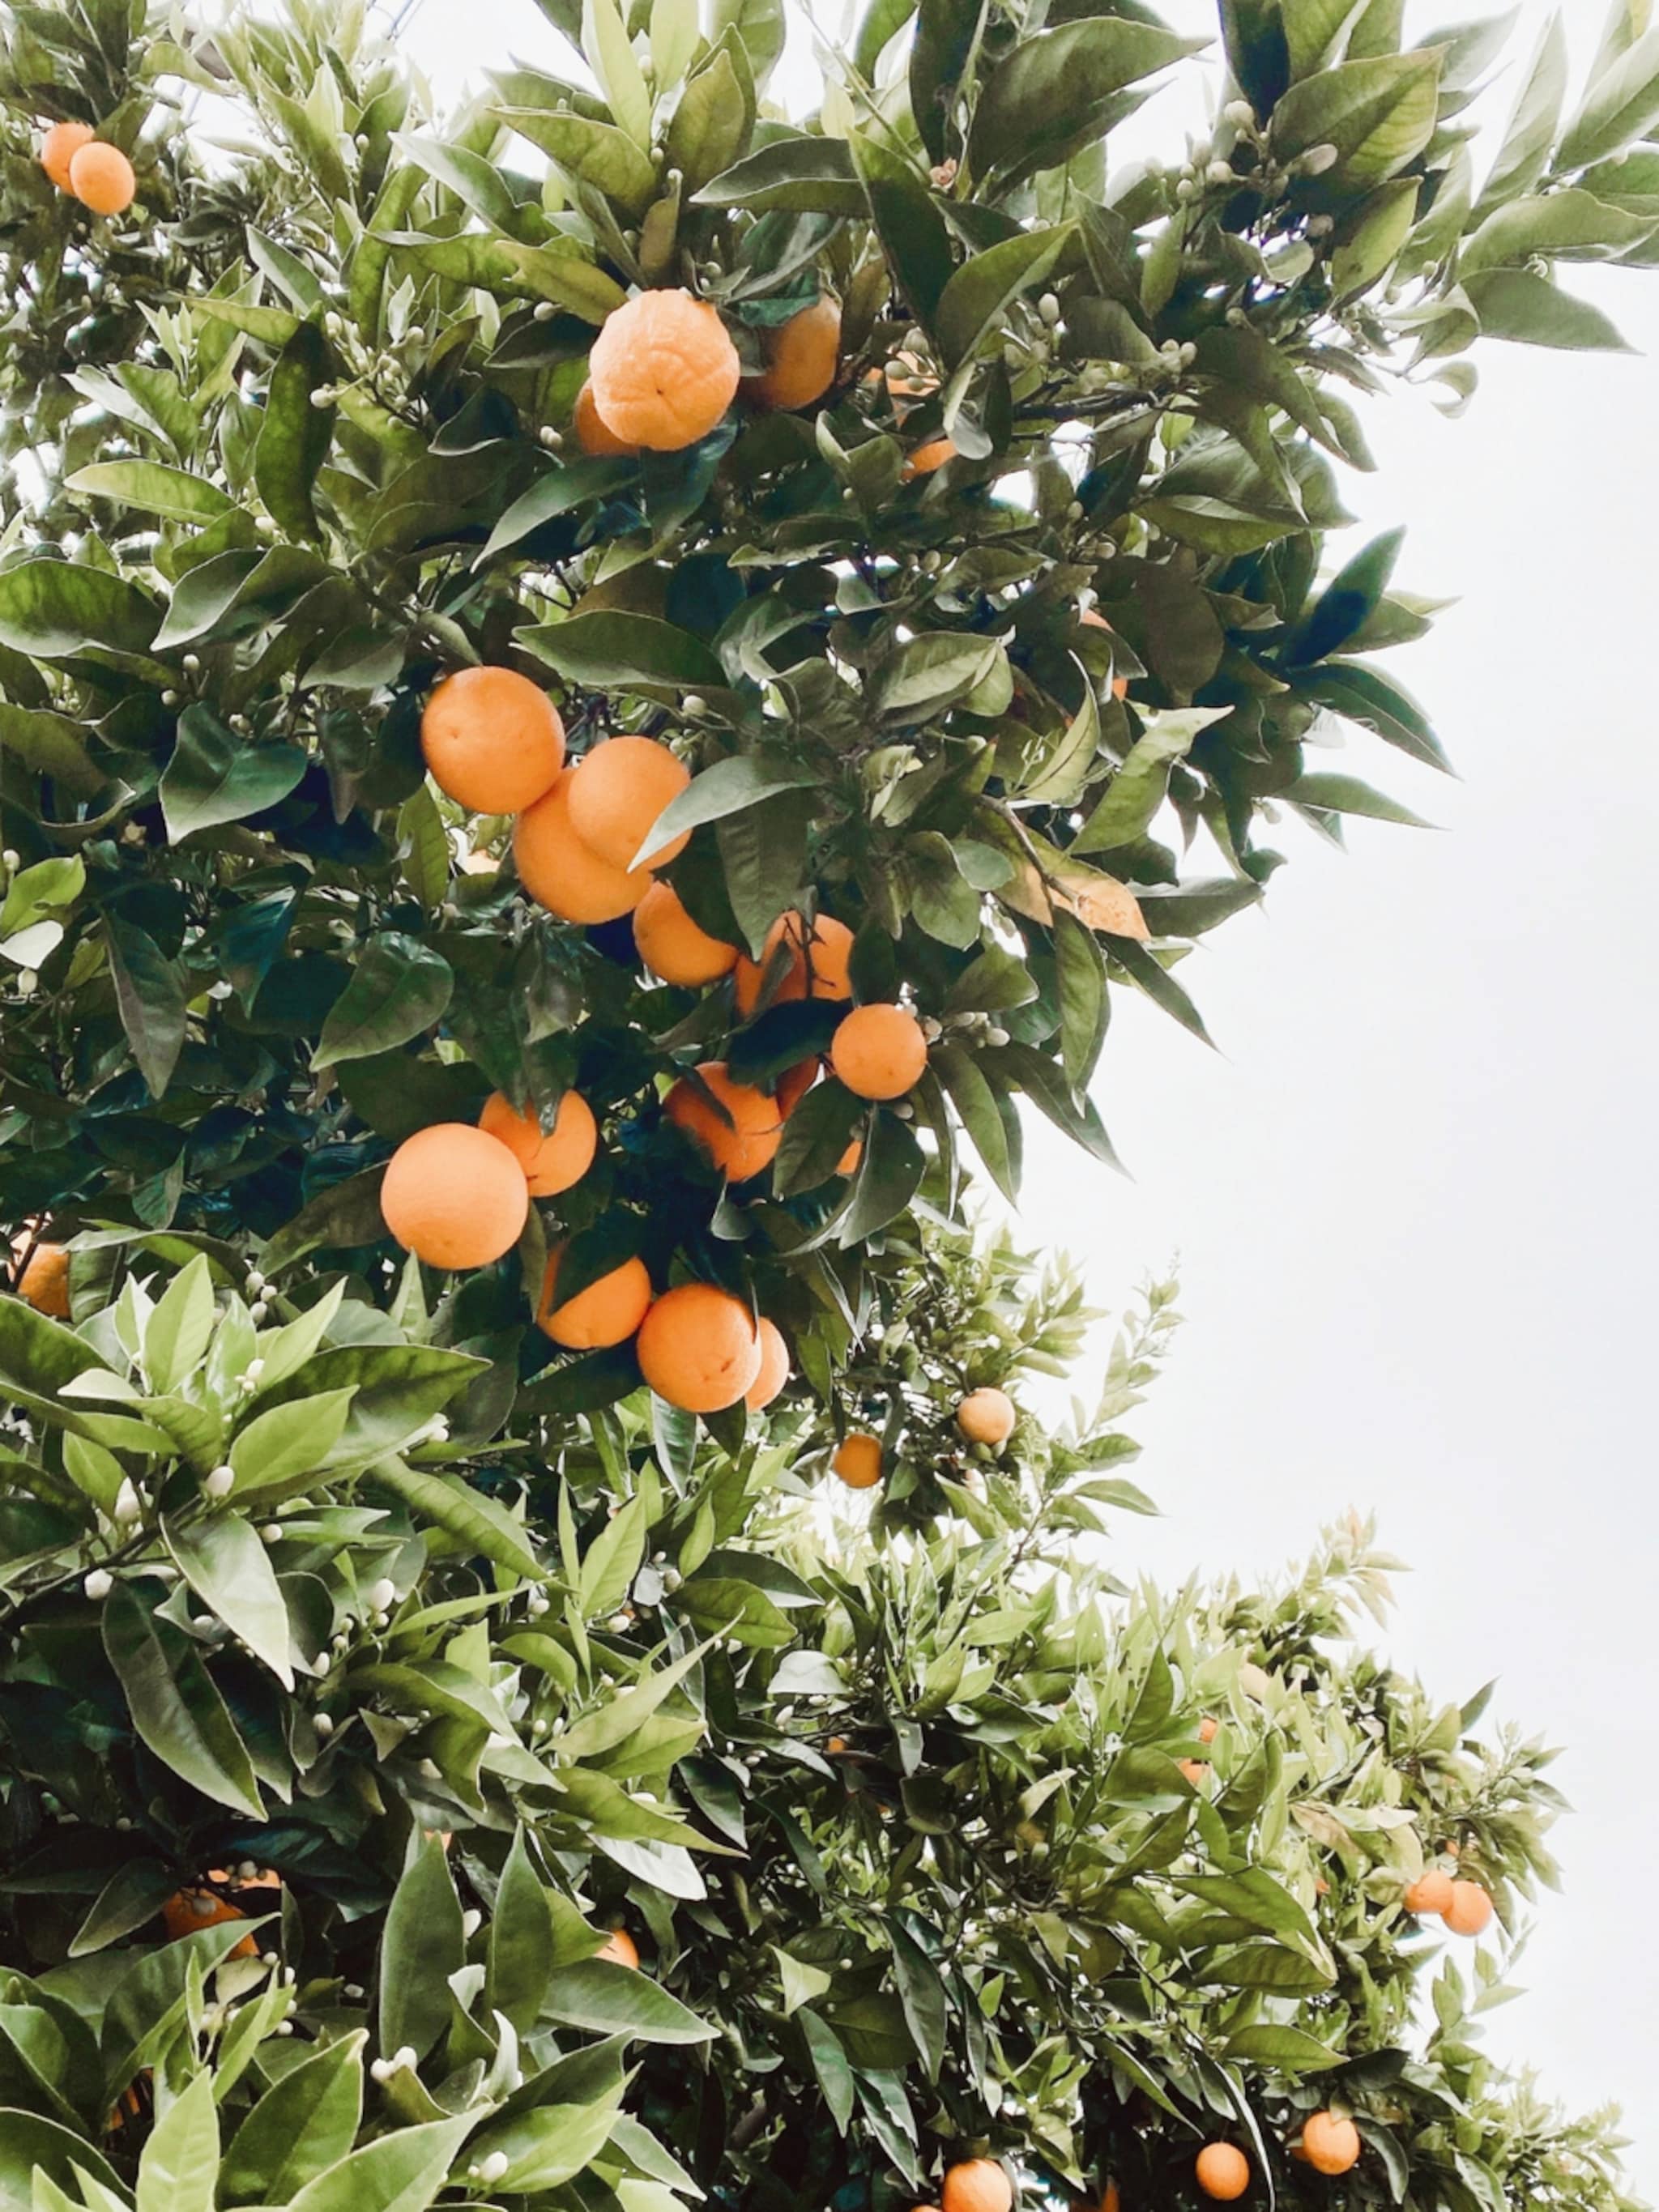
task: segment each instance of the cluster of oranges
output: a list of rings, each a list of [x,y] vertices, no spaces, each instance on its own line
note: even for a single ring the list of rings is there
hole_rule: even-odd
[[[1348,2173],[1358,2162],[1362,2152],[1361,2136],[1354,2120],[1326,2109],[1310,2114],[1304,2123],[1299,2138],[1290,2145],[1291,2155],[1323,2175],[1335,2177]],[[1243,2196],[1249,2185],[1252,2171],[1246,2154],[1232,2143],[1217,2141],[1205,2145],[1197,2156],[1194,2171],[1198,2187],[1206,2197],[1218,2202],[1233,2202]]]
[[[94,214],[108,216],[124,213],[136,197],[137,179],[131,161],[118,148],[98,139],[91,126],[79,121],[62,121],[51,125],[45,132],[39,154],[42,167],[54,185],[77,198]]]
[[[1440,1917],[1451,1934],[1476,1938],[1488,1929],[1495,1912],[1491,1895],[1479,1882],[1455,1877],[1442,1869],[1431,1869],[1406,1890],[1403,1900],[1407,1911],[1420,1917]]]
[[[1013,1433],[1019,1415],[1011,1399],[999,1388],[980,1388],[967,1394],[957,1405],[954,1419],[964,1440],[1000,1449]],[[884,1452],[880,1438],[867,1431],[853,1431],[842,1440],[830,1461],[831,1470],[846,1487],[858,1492],[872,1488],[881,1480],[884,1469]]]

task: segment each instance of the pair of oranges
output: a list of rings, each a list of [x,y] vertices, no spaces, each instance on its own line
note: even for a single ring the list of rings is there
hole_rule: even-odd
[[[557,1294],[562,1248],[550,1256],[537,1323],[555,1342],[571,1349],[598,1349],[633,1340],[642,1376],[657,1396],[682,1411],[700,1414],[717,1413],[741,1402],[750,1411],[761,1411],[778,1395],[790,1377],[789,1355],[785,1338],[769,1317],[754,1316],[744,1301],[714,1285],[697,1281],[677,1285],[656,1297],[645,1262],[633,1256],[566,1300]]]
[[[76,198],[94,214],[109,216],[125,212],[136,198],[137,177],[129,158],[118,148],[98,139],[91,126],[79,121],[64,121],[51,125],[44,134],[39,157],[43,169],[57,189]]]
[[[1431,1869],[1407,1888],[1402,1899],[1406,1911],[1417,1916],[1441,1917],[1450,1933],[1465,1937],[1478,1937],[1490,1926],[1495,1910],[1490,1893],[1478,1882],[1455,1877],[1441,1869]]]
[[[487,1100],[477,1126],[451,1122],[430,1124],[403,1141],[388,1164],[381,1191],[381,1210],[388,1231],[402,1247],[428,1264],[450,1270],[492,1265],[515,1245],[527,1224],[531,1197],[554,1196],[571,1188],[589,1170],[598,1149],[598,1126],[591,1108],[577,1091],[567,1090],[559,1101],[552,1128],[544,1132],[534,1110],[519,1110],[499,1091]]]
[[[1350,2172],[1360,2159],[1363,2145],[1354,2120],[1327,2109],[1310,2113],[1304,2122],[1300,2137],[1290,2146],[1291,2155],[1322,2174],[1334,2178]],[[1218,2202],[1234,2202],[1243,2195],[1250,2182],[1250,2165],[1246,2154],[1234,2144],[1218,2141],[1206,2145],[1197,2155],[1194,2172],[1198,2187],[1206,2197]]]
[[[960,1433],[969,1441],[999,1448],[1011,1437],[1019,1416],[1011,1399],[999,1389],[986,1387],[969,1393],[957,1406],[955,1419]],[[831,1458],[830,1469],[848,1488],[859,1491],[872,1488],[881,1480],[884,1469],[884,1455],[880,1439],[871,1432],[854,1430],[844,1437]]]
[[[767,368],[758,375],[744,379],[736,347],[714,306],[679,289],[643,291],[609,315],[590,351],[587,376],[575,403],[572,425],[579,445],[589,454],[616,455],[683,450],[710,434],[739,394],[760,407],[788,410],[812,404],[834,384],[838,367],[842,311],[827,295],[767,335]]]

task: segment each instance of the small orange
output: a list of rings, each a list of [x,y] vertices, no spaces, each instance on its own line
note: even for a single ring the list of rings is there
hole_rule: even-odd
[[[1198,2154],[1195,2163],[1195,2177],[1200,2191],[1215,2201],[1231,2202],[1243,2196],[1249,2185],[1250,2171],[1248,2159],[1237,2147],[1222,2142],[1206,2144]]]
[[[1218,1732],[1218,1723],[1213,1716],[1205,1716],[1200,1721],[1198,1731],[1199,1740],[1206,1746],[1213,1742]]]
[[[71,191],[70,166],[74,155],[94,139],[93,129],[83,122],[68,120],[52,125],[44,135],[40,151],[40,164],[52,183],[64,193]]]
[[[825,1747],[826,1753],[830,1756],[838,1756],[844,1755],[849,1748],[848,1739],[838,1734],[830,1736]]]
[[[494,665],[462,668],[441,681],[428,696],[422,716],[422,751],[434,780],[447,795],[473,812],[489,815],[519,813],[548,793],[564,765],[565,739],[562,718],[543,689],[513,670]]]
[[[1332,2177],[1349,2172],[1357,2163],[1363,2149],[1358,2129],[1351,2118],[1340,2118],[1326,2109],[1310,2114],[1303,2125],[1302,2150],[1308,2162],[1319,2172]]]
[[[744,396],[769,408],[785,410],[800,409],[820,398],[836,380],[842,314],[838,302],[826,295],[769,333],[766,347],[767,368],[760,375],[744,380]]]
[[[594,406],[614,438],[654,450],[674,451],[693,445],[714,428],[732,403],[740,378],[740,362],[735,348],[713,304],[695,299],[685,290],[663,289],[641,292],[610,313],[589,354],[589,381]]]
[[[928,1047],[920,1024],[908,1010],[893,1004],[878,1002],[854,1009],[840,1024],[832,1041],[830,1056],[835,1073],[847,1089],[861,1097],[885,1100],[900,1097],[914,1087],[926,1069]]]
[[[437,1123],[421,1129],[403,1142],[393,1154],[381,1186],[380,1205],[388,1231],[406,1249],[428,1264],[451,1270],[489,1266],[514,1247],[524,1229],[529,1211],[529,1192],[519,1159],[497,1138],[477,1127],[459,1123]]]
[[[946,2169],[941,2190],[941,2212],[1012,2212],[1014,2198],[1013,2186],[1004,2167],[996,2160],[981,2158],[960,2162]]]
[[[567,768],[542,798],[520,815],[514,830],[514,849],[521,882],[538,902],[564,921],[590,925],[617,919],[637,908],[652,880],[646,869],[627,872],[615,868],[591,851],[575,833],[569,815],[569,793],[576,770]]]
[[[863,1140],[855,1136],[848,1144],[836,1165],[836,1173],[842,1176],[848,1176],[856,1172],[863,1157]]]
[[[591,380],[584,382],[574,402],[572,424],[578,443],[585,453],[594,456],[629,457],[638,454],[639,447],[617,436],[604,421],[594,401]]]
[[[1206,1763],[1193,1759],[1183,1759],[1178,1762],[1181,1772],[1188,1783],[1195,1789],[1200,1787],[1212,1771]]]
[[[639,1969],[640,1954],[636,1945],[626,1929],[617,1927],[611,1930],[605,1943],[593,1956],[630,1969]]]
[[[762,1172],[774,1158],[781,1139],[782,1115],[777,1101],[757,1089],[734,1081],[723,1061],[702,1062],[695,1072],[704,1087],[701,1090],[687,1077],[670,1090],[664,1106],[668,1118],[694,1138],[716,1166],[734,1182],[743,1182]]]
[[[521,1165],[532,1198],[555,1195],[574,1186],[588,1170],[597,1152],[598,1127],[588,1103],[573,1090],[567,1090],[559,1100],[552,1131],[544,1133],[534,1109],[516,1110],[502,1092],[495,1092],[484,1104],[478,1126],[507,1146]]]
[[[1438,1869],[1429,1869],[1407,1889],[1402,1901],[1407,1911],[1418,1916],[1444,1915],[1453,1903],[1454,1881],[1448,1873]]]
[[[1455,1936],[1473,1937],[1481,1935],[1492,1923],[1495,1909],[1489,1893],[1478,1883],[1462,1880],[1453,1881],[1451,1899],[1443,1912],[1445,1924]]]
[[[831,1469],[847,1487],[855,1490],[870,1489],[881,1480],[883,1471],[883,1452],[879,1438],[866,1431],[853,1431],[845,1437],[830,1460]]]
[[[554,1342],[570,1349],[587,1350],[612,1346],[635,1335],[649,1310],[653,1294],[650,1276],[642,1260],[632,1256],[562,1303],[556,1302],[556,1279],[562,1245],[550,1252],[536,1324]]]
[[[659,816],[691,781],[690,769],[665,744],[643,734],[623,734],[601,742],[576,764],[570,784],[568,801],[571,825],[586,847],[614,868],[625,873],[637,865],[657,870],[677,858],[689,842],[689,831],[672,837],[642,860],[639,851]]]
[[[67,1320],[71,1317],[69,1277],[70,1255],[64,1246],[43,1241],[35,1245],[16,1285],[17,1293],[40,1313],[52,1318]],[[27,1249],[29,1232],[26,1232],[13,1243],[14,1264]]]
[[[744,1402],[750,1411],[762,1411],[777,1397],[790,1378],[788,1347],[780,1330],[768,1317],[761,1316],[758,1324],[762,1346],[760,1368],[745,1395]]]
[[[121,150],[93,138],[73,154],[69,163],[70,189],[93,213],[107,217],[121,214],[131,205],[137,191],[137,179],[131,163]]]
[[[179,1891],[163,1903],[161,1915],[169,1941],[178,1941],[211,1927],[246,1919],[247,1914],[208,1889],[192,1888]],[[237,1959],[257,1956],[258,1946],[252,1935],[239,1941],[228,1955]]]
[[[1018,1417],[1012,1401],[999,1389],[986,1387],[969,1392],[957,1405],[955,1418],[958,1430],[969,1442],[1000,1447],[1012,1435]]]
[[[759,961],[741,955],[736,964],[735,997],[738,1011],[745,1018],[754,1014],[761,1001],[763,979],[775,972],[777,980],[768,1005],[806,1000],[840,1001],[853,996],[848,963],[854,938],[852,930],[832,916],[818,915],[810,925],[799,913],[791,912],[779,917],[767,932]],[[779,948],[787,946],[787,964],[779,959]]]
[[[688,1283],[670,1290],[653,1306],[640,1332],[637,1350],[643,1376],[658,1396],[681,1410],[696,1414],[722,1411],[743,1400],[759,1373],[763,1358],[763,1340],[747,1305],[727,1291],[707,1283]]]
[[[739,957],[736,947],[709,935],[694,921],[671,884],[654,881],[635,910],[633,922],[635,946],[647,969],[664,982],[690,988],[714,982],[732,970]]]
[[[940,436],[919,445],[907,458],[901,471],[902,480],[908,481],[933,473],[947,462],[956,458],[957,450],[950,436]]]
[[[1115,2181],[1109,2180],[1105,2185],[1099,2201],[1098,2212],[1121,2212],[1121,2199],[1118,2186]]]

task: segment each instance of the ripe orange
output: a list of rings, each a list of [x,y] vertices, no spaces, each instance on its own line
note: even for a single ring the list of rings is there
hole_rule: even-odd
[[[514,814],[530,806],[550,789],[564,763],[565,740],[562,718],[546,693],[524,676],[505,667],[481,666],[459,669],[439,683],[427,700],[421,723],[421,744],[427,767],[441,789],[459,804],[479,814]]]
[[[1198,2154],[1195,2163],[1195,2178],[1201,2192],[1214,2200],[1230,2202],[1242,2197],[1249,2185],[1250,2172],[1249,2162],[1243,2153],[1234,2146],[1222,2142],[1206,2144]]]
[[[761,1341],[761,1364],[754,1380],[747,1390],[744,1401],[750,1411],[761,1411],[775,1399],[789,1380],[789,1357],[787,1343],[777,1326],[763,1316],[758,1322]]]
[[[707,1283],[689,1283],[670,1290],[653,1305],[640,1332],[637,1348],[641,1368],[648,1384],[659,1397],[686,1413],[706,1413],[724,1410],[744,1398],[758,1376],[763,1358],[763,1340],[747,1306],[729,1292]]]
[[[569,795],[576,770],[567,768],[542,798],[520,815],[514,830],[514,850],[521,881],[537,902],[562,919],[586,925],[618,919],[636,908],[651,883],[650,872],[643,869],[624,873],[595,854],[577,837],[569,817]]]
[[[1218,1723],[1212,1716],[1205,1716],[1200,1721],[1198,1732],[1200,1741],[1207,1746],[1214,1741],[1218,1732]]]
[[[921,1025],[914,1015],[901,1006],[879,1001],[854,1010],[840,1024],[832,1041],[830,1055],[835,1072],[846,1088],[861,1097],[886,1100],[900,1097],[914,1087],[927,1066],[927,1047]]]
[[[987,1387],[970,1391],[957,1405],[955,1419],[960,1432],[969,1442],[1000,1447],[1007,1441],[1018,1423],[1017,1409],[1001,1389]]]
[[[764,406],[784,410],[803,408],[821,398],[836,379],[842,319],[840,305],[826,295],[769,334],[766,349],[768,367],[762,374],[744,380],[744,395]]]
[[[852,930],[832,916],[818,915],[809,926],[802,915],[792,912],[779,917],[768,930],[759,962],[741,955],[736,964],[735,997],[738,1012],[746,1018],[754,1014],[760,1002],[763,978],[775,968],[779,947],[787,945],[788,957],[768,1002],[771,1005],[808,999],[836,1001],[852,998],[848,963],[854,939]]]
[[[72,155],[69,165],[70,189],[93,213],[109,217],[125,212],[136,198],[137,180],[131,163],[119,149],[92,138]]]
[[[1480,1936],[1491,1923],[1495,1911],[1491,1897],[1480,1884],[1460,1879],[1453,1882],[1451,1898],[1443,1912],[1445,1925],[1455,1935],[1472,1937]]]
[[[640,1954],[636,1945],[626,1929],[617,1927],[611,1930],[605,1944],[594,1955],[600,1960],[608,1960],[630,1969],[638,1969],[640,1963]]]
[[[59,1244],[44,1242],[36,1244],[16,1285],[17,1294],[40,1313],[54,1319],[70,1319],[69,1278],[70,1258],[67,1249]],[[28,1247],[28,1231],[14,1240],[12,1249],[15,1262]]]
[[[477,1126],[507,1146],[520,1163],[532,1197],[552,1196],[574,1186],[586,1172],[595,1156],[598,1140],[597,1123],[587,1102],[574,1091],[567,1090],[560,1098],[552,1130],[544,1133],[534,1109],[518,1112],[502,1093],[495,1091],[485,1103]]]
[[[1363,2149],[1358,2131],[1352,2118],[1340,2118],[1326,2109],[1310,2114],[1304,2124],[1301,2148],[1308,2162],[1320,2173],[1333,2176],[1348,2172],[1358,2161]]]
[[[908,481],[933,472],[957,454],[952,440],[947,436],[939,436],[919,446],[907,457],[901,471],[902,480]]]
[[[946,2170],[941,2190],[941,2212],[1012,2212],[1014,2198],[1013,2187],[1005,2169],[999,2162],[989,2159],[975,2159],[954,2165]]]
[[[1453,1903],[1454,1881],[1449,1875],[1440,1869],[1430,1869],[1405,1891],[1403,1903],[1407,1911],[1418,1915],[1444,1915]]]
[[[589,380],[594,407],[614,437],[658,451],[678,450],[699,441],[720,422],[736,394],[740,375],[739,356],[714,307],[681,289],[653,289],[631,298],[608,317],[589,353]]]
[[[621,872],[629,871],[659,816],[690,781],[690,771],[665,744],[644,735],[625,734],[601,742],[576,764],[569,788],[570,821],[576,834],[592,852]],[[690,832],[669,838],[639,864],[654,870],[666,865],[684,850]]]
[[[713,1163],[732,1181],[742,1182],[762,1172],[771,1162],[781,1143],[783,1116],[777,1101],[757,1089],[732,1080],[724,1062],[701,1063],[696,1072],[714,1103],[689,1079],[682,1079],[668,1092],[665,1109],[669,1119],[695,1139]]]
[[[562,1303],[556,1301],[556,1279],[562,1245],[550,1252],[536,1325],[555,1342],[568,1348],[584,1350],[608,1347],[623,1342],[636,1333],[649,1310],[652,1298],[651,1278],[641,1259],[629,1258]]]
[[[872,1488],[881,1479],[883,1469],[883,1453],[879,1438],[867,1432],[853,1431],[845,1437],[831,1459],[831,1469],[847,1487],[856,1490]]]
[[[1105,2185],[1099,2201],[1098,2212],[1120,2212],[1121,2200],[1118,2187],[1115,2181],[1109,2180]]]
[[[477,1127],[459,1123],[439,1123],[418,1130],[397,1148],[386,1170],[380,1193],[381,1211],[390,1234],[405,1249],[427,1263],[450,1270],[490,1265],[514,1247],[524,1229],[529,1211],[529,1192],[520,1161],[499,1139]]]
[[[1181,1771],[1188,1783],[1194,1788],[1200,1787],[1212,1771],[1206,1763],[1193,1759],[1184,1759],[1177,1762]]]
[[[617,436],[604,421],[594,401],[591,380],[584,382],[577,396],[573,410],[572,426],[579,445],[586,454],[599,456],[634,456],[640,447]]]
[[[711,983],[732,970],[738,957],[737,948],[708,934],[693,920],[671,884],[660,881],[653,883],[634,911],[633,925],[635,945],[642,961],[648,970],[664,982],[690,988]]]
[[[212,1927],[247,1918],[246,1913],[208,1889],[192,1888],[177,1892],[162,1905],[161,1915],[169,1941],[177,1941]],[[228,1955],[234,1959],[257,1956],[258,1946],[252,1935],[237,1943]]]
[[[94,133],[90,126],[80,121],[63,121],[50,126],[44,135],[40,151],[40,164],[52,184],[64,192],[71,191],[70,165],[74,155],[94,140]]]

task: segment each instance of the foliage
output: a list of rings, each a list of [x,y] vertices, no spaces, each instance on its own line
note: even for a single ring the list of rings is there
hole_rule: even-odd
[[[964,1231],[969,1175],[1018,1188],[1023,1098],[1103,1163],[1114,1155],[1091,1094],[1115,992],[1136,988],[1202,1036],[1179,969],[1199,937],[1263,896],[1274,823],[1411,818],[1364,781],[1306,762],[1346,730],[1443,767],[1432,726],[1376,656],[1421,634],[1431,610],[1393,584],[1397,536],[1331,560],[1343,468],[1370,465],[1354,397],[1414,378],[1468,399],[1474,338],[1617,343],[1556,263],[1651,260],[1659,224],[1659,51],[1621,4],[1577,108],[1553,37],[1478,178],[1466,115],[1502,41],[1481,27],[1402,52],[1397,5],[1223,0],[1229,80],[1208,143],[1106,188],[1109,135],[1190,52],[1149,9],[876,3],[804,126],[765,102],[783,31],[777,0],[543,3],[601,88],[507,68],[477,110],[444,118],[356,4],[238,15],[209,36],[142,0],[0,9],[0,242],[9,310],[0,409],[0,1220],[71,1245],[70,1325],[0,1298],[0,2163],[3,2212],[496,2203],[592,2212],[915,2203],[954,2155],[990,2150],[1030,2192],[1188,2202],[1200,2138],[1239,2142],[1270,2197],[1329,2195],[1286,2148],[1316,2104],[1352,2110],[1367,2147],[1345,2203],[1622,2204],[1607,2123],[1563,2124],[1480,2057],[1474,2015],[1504,1993],[1492,1955],[1439,1971],[1403,1891],[1446,1842],[1516,1928],[1555,1807],[1536,1746],[1493,1744],[1344,1640],[1388,1568],[1352,1527],[1284,1590],[1128,1594],[1099,1563],[1107,1515],[1145,1510],[1120,1425],[1161,1355],[1173,1293],[1158,1288],[1069,1425],[1028,1413],[1005,1452],[962,1443],[952,1415],[969,1387],[1034,1391],[1086,1352],[1078,1286]],[[471,819],[425,779],[418,721],[440,675],[509,664],[554,691],[576,755],[617,728],[664,736],[695,773],[663,823],[692,834],[665,875],[704,929],[754,953],[791,906],[846,921],[858,997],[913,1004],[931,1054],[910,1097],[868,1106],[827,1079],[795,1107],[769,1175],[724,1186],[661,1109],[670,1081],[710,1057],[767,1089],[824,1053],[843,1007],[651,985],[624,923],[574,929],[524,897],[505,821]],[[579,453],[569,425],[595,331],[632,289],[666,283],[714,301],[751,373],[779,326],[827,294],[842,307],[842,373],[810,410],[737,409],[696,447],[629,458]],[[600,1120],[600,1157],[498,1267],[450,1281],[396,1253],[377,1196],[392,1146],[501,1091],[549,1117],[574,1085]],[[552,1241],[563,1296],[637,1253],[655,1279],[725,1282],[785,1329],[797,1376],[769,1413],[688,1419],[645,1391],[629,1346],[563,1358],[530,1324]],[[80,118],[135,156],[136,209],[94,222],[39,169],[40,118]],[[887,1478],[868,1516],[823,1506],[824,1470],[849,1426],[880,1436]],[[604,1954],[625,1921],[646,1970]]]

